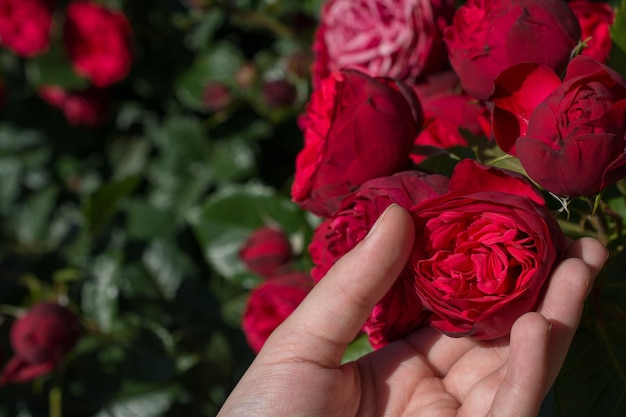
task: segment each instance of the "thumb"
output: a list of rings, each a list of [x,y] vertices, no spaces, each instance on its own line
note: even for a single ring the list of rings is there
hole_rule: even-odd
[[[272,355],[288,355],[292,358],[318,363],[325,367],[335,367],[340,365],[342,356],[348,343],[353,340],[375,305],[390,288],[406,264],[412,247],[415,233],[412,220],[408,212],[399,206],[394,204],[385,210],[364,240],[339,260],[335,264],[286,321],[274,331],[261,352]]]

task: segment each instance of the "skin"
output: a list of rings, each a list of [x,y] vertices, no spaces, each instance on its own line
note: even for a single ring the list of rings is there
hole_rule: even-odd
[[[336,263],[298,308],[272,335],[224,404],[217,417],[246,416],[301,417],[324,416],[431,416],[436,417],[459,416],[519,417],[536,416],[547,392],[552,385],[562,365],[581,317],[584,301],[598,272],[607,258],[607,252],[603,245],[591,238],[580,239],[570,245],[567,258],[555,268],[544,299],[537,312],[526,313],[516,321],[509,337],[487,342],[464,338],[451,338],[426,328],[352,362],[341,365],[341,358],[349,342],[353,340],[375,304],[388,290],[406,262],[414,239],[412,221],[408,212],[393,204],[381,217],[364,240]]]

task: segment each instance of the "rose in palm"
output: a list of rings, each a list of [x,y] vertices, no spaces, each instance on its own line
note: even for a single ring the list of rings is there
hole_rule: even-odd
[[[339,210],[330,218],[321,223],[315,232],[308,250],[315,265],[311,273],[315,281],[319,281],[336,261],[355,246],[367,235],[368,231],[387,207],[393,202],[407,209],[425,199],[432,198],[446,191],[448,179],[440,175],[428,175],[415,171],[405,171],[389,176],[369,180],[342,201]],[[425,323],[428,312],[424,311],[410,281],[401,276],[374,309],[362,329],[368,334],[371,345],[377,348],[408,334]]]
[[[558,72],[564,70],[569,60],[571,51],[580,39],[580,26],[576,18],[563,0],[470,0],[457,10],[453,20],[453,24],[445,29],[444,36],[452,66],[459,76],[463,87],[470,95],[480,99],[485,99],[492,93],[493,81],[502,70],[517,63],[534,62],[543,64]]]
[[[450,0],[408,0],[392,1],[376,0],[372,1],[330,0],[324,5],[321,15],[321,22],[316,34],[313,47],[316,57],[313,67],[313,82],[315,86],[332,72],[344,68],[355,68],[374,76],[384,76],[413,81],[419,76],[442,67],[447,61],[445,46],[442,39],[442,32],[454,12],[454,2]]]
[[[416,237],[408,268],[413,277],[413,283],[423,305],[433,313],[430,319],[430,325],[449,336],[470,336],[480,339],[495,339],[508,334],[514,321],[523,314],[537,308],[554,265],[560,258],[564,249],[564,237],[555,219],[545,206],[543,198],[525,177],[508,171],[483,166],[473,160],[465,159],[457,165],[450,180],[449,191],[441,196],[426,200],[411,209],[416,229]]]
[[[515,66],[503,72],[496,82],[497,88],[493,99],[495,104],[493,124],[495,138],[502,149],[517,156],[529,176],[548,191],[558,195],[570,197],[592,195],[626,176],[625,136],[626,132],[626,85],[620,75],[610,68],[588,57],[578,56],[570,62],[563,82],[547,68],[528,64]]]
[[[296,170],[291,192],[293,200],[303,208],[323,217],[329,217],[336,211],[342,198],[370,179],[393,174],[407,168],[409,161],[409,153],[422,121],[421,107],[414,92],[403,84],[384,77],[374,78],[355,70],[344,70],[330,75],[313,94],[304,114],[298,121],[304,134],[304,147],[296,158]]]

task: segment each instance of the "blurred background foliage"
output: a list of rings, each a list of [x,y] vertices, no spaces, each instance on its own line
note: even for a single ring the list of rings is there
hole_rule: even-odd
[[[10,356],[9,331],[13,316],[40,300],[58,300],[77,313],[85,330],[79,342],[58,371],[29,383],[0,387],[0,416],[124,416],[213,416],[253,357],[240,330],[240,316],[247,292],[261,280],[243,269],[236,252],[251,231],[271,220],[283,226],[300,255],[313,225],[289,200],[287,192],[302,139],[295,120],[309,96],[310,45],[321,0],[152,1],[109,0],[98,3],[123,12],[132,26],[133,67],[125,79],[107,88],[110,107],[105,120],[97,126],[72,125],[60,110],[51,106],[36,93],[42,85],[54,85],[69,91],[86,87],[87,81],[74,73],[60,46],[60,30],[54,25],[49,52],[27,59],[0,48],[0,76],[6,92],[0,112],[0,309],[0,359],[3,365]],[[55,13],[61,16],[68,1],[56,1]]]

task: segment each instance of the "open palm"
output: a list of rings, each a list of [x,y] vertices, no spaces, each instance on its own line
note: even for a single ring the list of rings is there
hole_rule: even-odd
[[[587,238],[574,242],[569,249],[569,257],[555,269],[542,304],[536,312],[526,314],[515,322],[510,336],[486,343],[469,338],[450,338],[426,327],[404,339],[392,343],[353,362],[341,365],[341,359],[347,345],[353,339],[374,305],[387,291],[405,263],[413,241],[411,219],[403,209],[393,205],[381,218],[374,232],[338,262],[292,315],[272,335],[224,405],[218,416],[438,416],[536,416],[542,401],[561,367],[579,321],[584,301],[593,280],[606,258],[606,251],[598,241]]]

